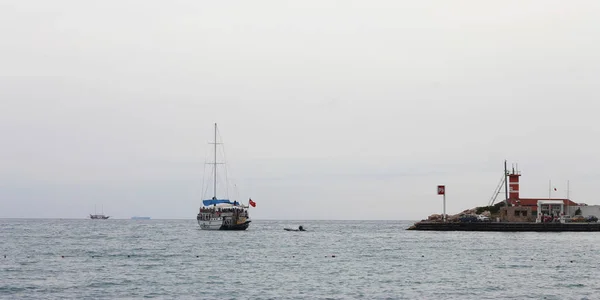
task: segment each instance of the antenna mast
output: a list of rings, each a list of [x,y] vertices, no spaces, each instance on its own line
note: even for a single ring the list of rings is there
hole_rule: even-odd
[[[570,198],[569,191],[570,193],[569,186],[569,180],[567,180],[567,192],[566,190],[567,196],[567,214],[570,215],[569,206]]]
[[[508,177],[507,162],[505,159],[504,166],[504,178],[505,196],[505,206],[508,207],[508,200],[509,196],[508,189]]]

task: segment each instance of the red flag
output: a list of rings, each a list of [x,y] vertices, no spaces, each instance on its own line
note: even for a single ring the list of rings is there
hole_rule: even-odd
[[[257,206],[256,205],[256,204],[253,200],[249,199],[249,204],[253,207]]]

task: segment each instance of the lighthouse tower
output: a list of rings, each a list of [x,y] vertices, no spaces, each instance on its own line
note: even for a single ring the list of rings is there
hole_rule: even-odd
[[[509,184],[509,195],[508,199],[515,200],[516,200],[520,199],[519,190],[519,177],[521,176],[520,171],[516,170],[514,166],[513,167],[511,173],[508,174]]]

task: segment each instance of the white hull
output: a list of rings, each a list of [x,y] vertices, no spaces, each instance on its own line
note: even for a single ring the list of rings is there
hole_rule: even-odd
[[[219,218],[218,220],[198,220],[198,223],[200,227],[200,229],[207,230],[219,230],[221,227],[223,223],[222,219]]]

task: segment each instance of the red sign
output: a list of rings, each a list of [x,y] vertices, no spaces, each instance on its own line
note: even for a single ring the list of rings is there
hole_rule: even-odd
[[[438,185],[437,190],[437,194],[440,195],[444,195],[445,193],[445,186],[443,185]]]

